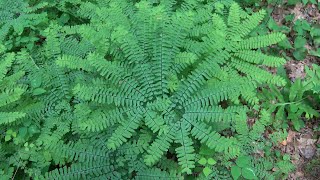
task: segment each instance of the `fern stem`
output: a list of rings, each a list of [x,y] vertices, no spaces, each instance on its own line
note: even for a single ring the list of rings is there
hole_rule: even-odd
[[[303,100],[307,98],[307,97],[304,98],[298,101],[292,102],[282,103],[278,103],[274,105],[278,106],[283,106],[293,104],[298,104],[302,102]]]

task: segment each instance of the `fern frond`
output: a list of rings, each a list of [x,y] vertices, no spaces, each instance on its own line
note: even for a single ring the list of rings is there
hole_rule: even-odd
[[[271,33],[271,34],[260,36],[255,37],[251,37],[242,41],[238,43],[237,47],[239,50],[254,49],[266,47],[277,43],[280,42],[285,39],[286,36],[284,34],[280,33]]]
[[[168,127],[165,123],[164,119],[163,119],[162,115],[158,114],[154,111],[148,111],[144,121],[145,121],[146,126],[148,127],[155,133],[159,131],[159,135],[161,135],[163,133],[167,133],[168,131]]]
[[[118,108],[116,109],[108,110],[108,111],[100,109],[96,110],[90,114],[90,115],[80,122],[79,123],[79,127],[82,131],[83,130],[94,132],[101,131],[118,123],[119,123],[124,120],[126,116],[124,115],[134,110],[134,108]],[[80,116],[79,118],[85,118]]]
[[[139,45],[136,37],[131,33],[123,27],[120,26],[116,28],[111,35],[111,40],[116,42],[120,44],[120,47],[123,52],[125,57],[132,63],[136,61],[140,61],[144,59],[143,52]]]
[[[104,148],[97,148],[100,147],[93,144],[93,143],[87,141],[87,140],[83,140],[75,143],[73,142],[69,142],[68,144],[64,144],[63,141],[58,141],[55,146],[51,149],[50,150],[51,154],[66,158],[67,159],[71,161],[75,161],[79,162],[84,163],[95,161],[108,161],[113,154],[109,151]]]
[[[120,63],[116,62],[107,61],[103,56],[95,53],[90,53],[87,58],[87,60],[90,64],[92,66],[99,72],[101,76],[104,76],[110,79],[115,81],[117,80],[118,81],[125,77],[130,76],[130,71],[129,73],[127,69],[126,71],[124,67],[122,67]]]
[[[175,137],[175,142],[181,144],[181,146],[175,149],[175,150],[177,154],[179,165],[182,166],[182,173],[186,172],[187,174],[191,174],[192,172],[191,168],[192,169],[195,168],[195,151],[194,149],[192,139],[188,136],[190,135],[191,125],[187,123],[182,122],[178,123],[180,124]]]
[[[240,12],[241,8],[240,7],[237,3],[233,3],[230,7],[228,19],[228,25],[230,28],[229,30],[231,34],[235,34],[235,33],[237,29],[236,29],[240,24]]]
[[[193,96],[187,101],[183,104],[184,107],[195,106],[202,106],[215,105],[221,101],[228,99],[230,97],[235,97],[240,96],[242,90],[249,87],[244,87],[244,85],[239,83],[240,84],[234,84],[237,82],[232,83],[228,82],[219,82],[214,87],[200,91],[200,92]]]
[[[25,92],[25,90],[21,88],[9,88],[7,89],[6,89],[2,92],[0,92],[0,107],[4,106],[8,104],[16,101],[20,99],[21,95]]]
[[[181,64],[190,65],[196,62],[197,58],[197,56],[193,53],[183,52],[178,54],[177,54],[175,58],[175,63],[177,64]]]
[[[77,70],[81,70],[92,71],[93,68],[83,59],[82,58],[70,55],[63,55],[56,60],[56,64],[60,66],[61,67],[65,67],[71,69]]]
[[[114,169],[110,162],[106,160],[104,161],[93,161],[86,163],[82,163],[74,164],[69,167],[65,166],[65,167],[48,172],[43,178],[44,179],[80,179],[84,178],[85,179],[89,178],[94,175],[105,174],[110,174],[109,177],[112,177],[112,173]]]
[[[173,96],[173,99],[178,99],[175,101],[177,101],[181,104],[182,104],[186,101],[205,84],[207,79],[209,79],[213,77],[219,77],[223,78],[225,74],[219,67],[217,64],[208,62],[203,62],[205,63],[202,63],[183,81],[181,85],[177,91]]]
[[[232,157],[239,155],[240,151],[240,149],[236,140],[237,139],[231,138],[226,138],[222,136],[218,133],[210,130],[212,129],[205,124],[206,123],[198,122],[193,122],[185,120],[188,122],[193,125],[193,127],[191,131],[191,134],[197,139],[201,141],[201,143],[205,144],[210,148],[215,150],[218,152],[225,152],[223,153],[228,154]]]
[[[59,31],[61,27],[55,24],[51,24],[45,31],[44,29],[44,35],[47,37],[45,47],[45,55],[49,58],[54,58],[58,57],[59,54],[61,54],[60,41],[61,41],[59,35],[58,36],[58,31]]]
[[[154,164],[158,161],[160,160],[164,153],[165,152],[169,149],[171,143],[173,142],[174,138],[174,129],[176,128],[172,128],[172,129],[167,132],[169,133],[164,133],[158,136],[154,142],[152,143],[147,151],[147,155],[145,155],[144,160],[145,164],[149,166]]]
[[[127,141],[127,139],[131,137],[135,130],[136,129],[139,127],[139,124],[142,118],[141,116],[141,112],[137,111],[136,111],[134,116],[127,119],[129,120],[125,121],[122,121],[120,126],[116,129],[112,135],[108,140],[107,143],[107,147],[114,150]]]
[[[193,10],[198,4],[197,0],[189,0],[187,1],[183,1],[181,5],[181,9],[182,11],[186,11]]]
[[[26,114],[22,112],[0,112],[0,125],[5,124],[7,124],[12,123],[21,118],[25,117]]]
[[[150,56],[148,55],[152,53],[152,42],[153,36],[155,36],[157,32],[155,27],[153,29],[154,24],[153,20],[155,13],[153,13],[151,9],[152,7],[151,2],[145,1],[141,1],[135,5],[138,9],[132,20],[133,21],[134,21],[133,25],[136,30],[135,34],[136,34],[138,40],[141,48],[142,48],[143,54],[145,57]]]
[[[241,107],[231,106],[226,109],[224,109],[220,106],[205,106],[207,107],[188,106],[185,111],[184,118],[185,118],[191,121],[196,121],[217,122],[231,122],[235,120],[240,112],[245,110],[243,109],[245,108]]]
[[[260,119],[257,121],[255,123],[252,128],[252,130],[251,130],[249,135],[251,139],[255,140],[261,137],[262,134],[265,130],[265,126],[269,125],[271,121],[271,117],[270,115],[266,110],[262,110],[261,113]]]
[[[72,37],[67,37],[69,38],[65,38],[61,44],[60,49],[61,47],[61,52],[66,55],[69,55],[83,58],[90,52],[94,51],[95,49],[95,48],[91,43],[84,39],[83,39],[79,41],[76,38]]]
[[[13,53],[9,53],[8,55],[7,53],[4,59],[0,61],[0,81],[4,80],[3,79],[6,75],[8,71],[8,68],[11,67],[12,64],[15,58],[15,54]]]
[[[105,103],[110,104],[115,103],[116,106],[124,106],[128,105],[129,106],[140,106],[143,101],[144,101],[144,97],[137,94],[137,96],[128,95],[127,93],[123,92],[118,92],[113,89],[115,88],[96,87],[89,86],[83,85],[78,84],[73,90],[74,94],[76,94],[81,99],[93,101],[99,103]]]
[[[240,36],[242,38],[246,36],[259,25],[260,22],[262,21],[266,14],[266,12],[265,10],[261,10],[257,12],[250,16],[246,19],[238,26],[236,28],[235,32],[237,32],[237,36]]]
[[[234,59],[230,64],[230,66],[232,66],[236,68],[238,70],[246,74],[253,79],[259,82],[260,83],[267,83],[274,84],[280,86],[282,86],[286,84],[286,82],[281,76],[273,75],[265,70],[259,68],[251,64],[246,62],[242,62],[238,60]]]
[[[176,172],[172,171],[168,172],[170,173],[160,170],[162,169],[155,168],[151,168],[153,169],[146,169],[138,172],[136,178],[138,180],[168,180],[168,179],[182,180],[183,178],[183,176],[180,176],[182,175]]]
[[[248,50],[245,50],[241,51],[234,53],[235,56],[240,58],[248,62],[256,64],[260,64],[265,65],[271,67],[278,67],[285,64],[286,62],[287,61],[283,58],[273,56],[269,56],[259,52],[255,51]]]
[[[0,2],[0,117],[0,139],[2,143],[0,153],[0,174],[7,178],[16,169],[20,169],[16,175],[27,178],[52,179],[182,179],[196,175],[198,179],[231,179],[230,170],[236,157],[253,155],[264,146],[262,133],[271,122],[271,110],[279,110],[275,115],[278,120],[287,111],[289,120],[297,121],[296,115],[320,115],[308,105],[303,103],[308,99],[300,100],[305,89],[316,92],[316,85],[311,82],[302,83],[298,80],[289,91],[289,95],[285,96],[275,85],[283,85],[289,81],[265,71],[264,67],[279,67],[285,63],[284,59],[264,54],[262,48],[272,45],[284,39],[284,35],[280,33],[252,37],[255,29],[267,13],[263,10],[249,15],[231,0],[142,0],[97,0],[86,2],[79,0],[44,1],[4,0]],[[256,111],[248,113],[248,109],[255,109],[259,104],[257,88],[266,84],[272,84],[268,90],[261,90],[270,100],[275,99],[279,102],[262,105],[261,117],[251,126],[247,125],[247,113],[256,117]],[[267,177],[268,172],[275,174],[264,163],[250,159],[250,166],[257,175],[260,170],[262,179]],[[277,106],[287,99],[300,102],[299,104]],[[275,133],[269,136],[275,142],[286,134]],[[196,161],[203,158],[207,159],[207,164],[198,168]],[[286,170],[287,164],[279,163],[278,166]],[[204,175],[211,170],[208,176]]]

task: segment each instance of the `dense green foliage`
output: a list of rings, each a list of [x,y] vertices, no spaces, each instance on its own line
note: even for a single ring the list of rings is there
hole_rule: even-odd
[[[303,114],[306,118],[319,115],[306,100],[304,93],[319,94],[319,66],[309,70],[309,79],[304,82],[297,81],[293,84],[281,75],[275,75],[267,71],[265,67],[281,67],[287,61],[283,58],[267,54],[260,50],[285,40],[285,34],[277,32],[265,34],[253,33],[266,15],[265,9],[250,14],[241,9],[239,5],[231,1],[179,0],[144,0],[138,1],[116,0],[63,0],[59,1],[47,0],[2,0],[0,4],[0,56],[0,179],[22,178],[47,179],[210,179],[279,179],[284,177],[294,168],[287,155],[281,154],[275,159],[271,147],[286,138],[285,126],[266,137],[263,133],[267,127],[274,125],[273,112],[277,110],[276,117],[288,113],[288,119],[294,121]],[[279,100],[278,104],[267,103],[274,95]],[[253,124],[248,124],[247,119],[254,119]],[[288,102],[288,106],[276,106]],[[258,96],[260,86],[264,88]],[[298,103],[300,108],[293,110]],[[288,96],[283,91],[290,91]]]

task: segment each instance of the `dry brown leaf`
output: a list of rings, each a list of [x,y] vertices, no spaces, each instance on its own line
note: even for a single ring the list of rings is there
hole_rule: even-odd
[[[287,139],[286,138],[287,143],[292,143],[296,135],[296,132],[289,130],[288,134]]]
[[[280,143],[284,146],[288,145],[287,144],[287,140],[285,140]]]
[[[303,9],[303,5],[302,3],[298,3],[298,5],[297,3],[293,10],[290,11],[291,13],[295,15],[295,17],[293,21],[294,22],[299,19],[303,19],[304,17],[303,13],[301,11],[302,7]]]

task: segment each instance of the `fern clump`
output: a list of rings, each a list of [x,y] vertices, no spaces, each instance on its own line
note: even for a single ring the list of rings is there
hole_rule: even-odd
[[[250,155],[254,149],[248,148],[247,143],[260,140],[264,129],[269,122],[267,113],[262,110],[262,117],[251,129],[246,123],[249,106],[259,103],[255,89],[262,84],[285,85],[286,81],[282,77],[269,73],[264,67],[277,67],[286,63],[283,58],[263,54],[259,49],[278,43],[286,37],[280,33],[272,33],[262,36],[251,36],[250,32],[254,30],[264,18],[266,12],[262,10],[251,15],[243,11],[238,4],[227,1],[222,5],[215,2],[193,1],[131,1],[121,0],[72,1],[67,0],[60,2],[44,1],[27,12],[31,14],[38,14],[38,9],[45,8],[48,12],[60,11],[61,15],[58,20],[51,20],[42,30],[43,24],[32,24],[40,27],[39,37],[46,37],[39,40],[37,47],[20,47],[13,72],[27,72],[25,77],[18,82],[20,89],[3,91],[18,94],[9,101],[17,101],[25,90],[26,97],[14,107],[23,113],[7,112],[13,116],[4,120],[0,119],[0,125],[15,129],[25,140],[17,140],[9,146],[15,146],[19,149],[16,153],[4,155],[10,165],[19,166],[28,176],[43,179],[86,179],[130,179],[180,179],[195,172],[198,164],[200,149],[207,148],[210,153],[220,157],[217,167],[210,170],[208,174],[224,177],[232,177],[228,171],[233,160],[239,157]],[[260,161],[250,166],[259,177],[266,177],[270,169],[262,170],[264,166],[257,167]],[[12,60],[5,60],[13,56],[9,51],[0,66],[1,70],[10,66]],[[18,125],[24,121],[27,133]],[[14,159],[18,159],[23,162],[21,167]],[[44,14],[45,18],[53,18],[48,14]],[[14,173],[6,169],[8,175]],[[1,78],[7,74],[1,72]]]
[[[218,152],[226,153],[231,157],[235,157],[242,153],[239,143],[234,137],[226,137],[213,130],[211,123],[226,123],[230,125],[237,121],[245,121],[246,108],[238,103],[240,95],[252,102],[255,87],[260,83],[272,83],[278,85],[284,85],[284,80],[256,66],[256,64],[278,66],[284,63],[284,59],[265,55],[255,49],[268,46],[283,40],[284,35],[276,33],[264,36],[248,37],[250,31],[254,29],[264,17],[266,11],[261,11],[251,16],[240,16],[241,8],[236,4],[232,4],[227,19],[217,14],[204,18],[200,12],[192,12],[192,8],[173,8],[162,2],[155,6],[145,0],[134,5],[123,6],[111,3],[109,7],[96,7],[92,4],[86,4],[80,8],[83,12],[88,8],[104,9],[109,12],[108,16],[116,18],[113,22],[104,22],[104,15],[98,14],[91,18],[91,26],[67,27],[65,36],[77,33],[87,42],[93,39],[86,39],[89,33],[94,33],[107,43],[104,52],[92,51],[85,58],[63,54],[57,61],[58,66],[74,69],[83,69],[86,76],[92,76],[97,77],[90,81],[81,80],[73,89],[73,93],[81,102],[76,106],[85,106],[89,112],[76,123],[81,131],[100,132],[111,127],[116,127],[105,144],[109,150],[116,150],[136,136],[136,132],[141,128],[149,131],[153,134],[146,149],[142,154],[145,163],[149,166],[156,164],[173,145],[181,168],[181,172],[191,174],[195,164],[196,154],[194,145],[197,140]],[[198,33],[194,32],[201,26],[211,26],[210,31]],[[230,100],[225,108],[221,106],[220,102]],[[104,35],[96,29],[103,27]],[[186,47],[186,45],[196,45],[196,47]],[[126,8],[135,10],[125,12]],[[245,74],[240,76],[239,71]],[[105,58],[107,55],[113,59]]]

